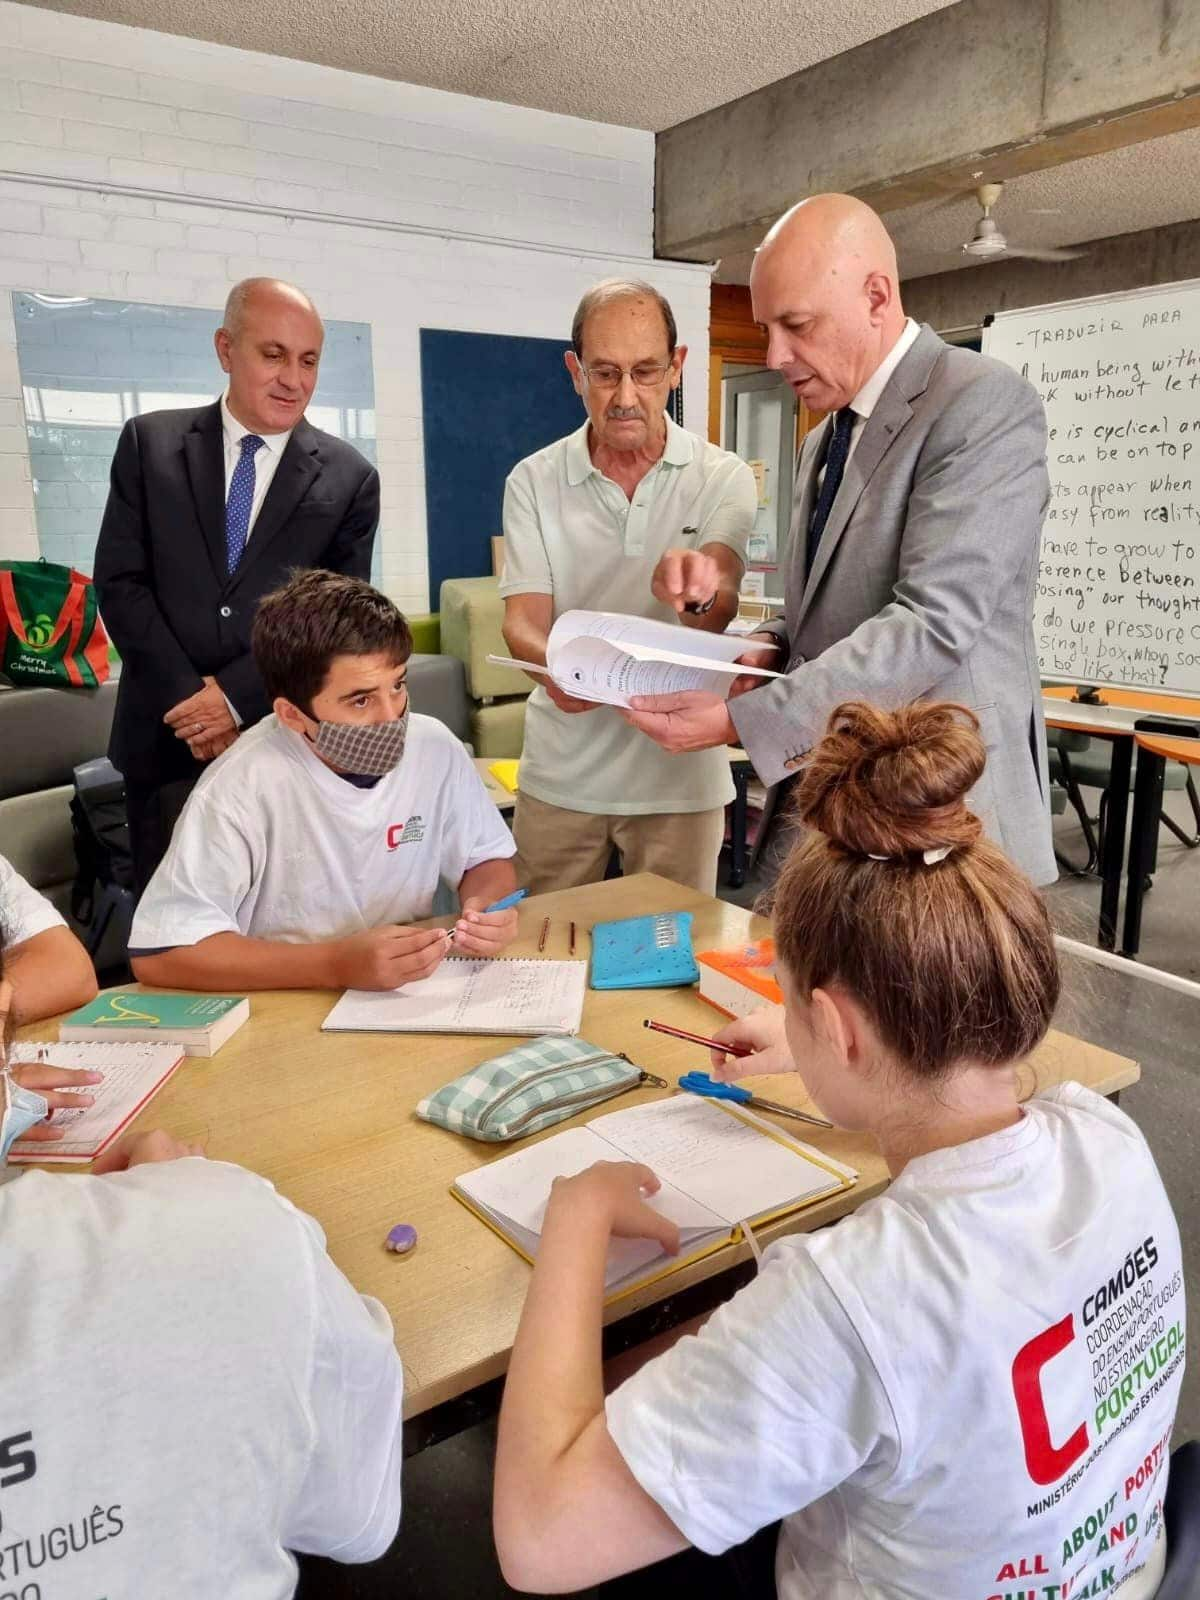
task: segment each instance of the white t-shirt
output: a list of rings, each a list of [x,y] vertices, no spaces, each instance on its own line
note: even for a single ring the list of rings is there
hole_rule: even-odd
[[[588,424],[519,463],[506,482],[503,512],[505,562],[499,588],[503,596],[533,593],[552,595],[554,616],[578,607],[677,622],[676,613],[653,598],[649,584],[660,557],[670,548],[698,549],[708,543],[726,544],[745,560],[747,539],[755,520],[758,494],[747,463],[667,420],[665,453],[638,485],[632,503],[621,488],[593,465],[588,448]],[[724,748],[678,755],[665,752],[608,706],[577,715],[559,711],[539,686],[527,701],[521,768],[521,790],[546,803],[585,813],[628,815],[714,810],[734,797]]]
[[[6,858],[0,855],[0,935],[6,948],[12,948],[51,928],[65,926],[64,920],[50,902],[27,882],[11,865]]]
[[[483,787],[461,742],[437,720],[412,714],[402,762],[370,789],[349,784],[312,753],[303,739],[269,716],[242,736],[201,778],[176,826],[170,847],[137,907],[129,944],[133,953],[193,944],[222,931],[281,942],[305,943],[345,937],[384,924],[406,924],[429,915],[440,878],[456,888],[465,871],[487,860],[510,857],[516,851],[510,832]]]
[[[886,1193],[831,1229],[783,1240],[766,1252],[760,1276],[691,1336],[630,1379],[606,1402],[609,1431],[637,1480],[698,1548],[717,1554],[783,1517],[776,1569],[780,1600],[1016,1600],[1058,1600],[1065,1580],[1075,1598],[1119,1588],[1123,1600],[1153,1595],[1162,1568],[1161,1505],[1183,1364],[1185,1309],[1179,1231],[1153,1160],[1139,1130],[1119,1109],[1075,1083],[1029,1102],[1014,1128],[912,1160]]]
[[[214,1600],[283,1600],[294,1593],[297,1567],[289,1549],[362,1562],[383,1554],[395,1534],[400,1512],[402,1370],[388,1317],[376,1301],[358,1295],[327,1257],[320,1228],[259,1177],[228,1164],[187,1157],[109,1177],[26,1172],[0,1190],[0,1292],[6,1310],[0,1364],[0,1503],[0,1592],[54,1600]]]

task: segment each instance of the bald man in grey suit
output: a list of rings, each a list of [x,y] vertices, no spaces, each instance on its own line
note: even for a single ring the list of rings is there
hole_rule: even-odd
[[[1037,884],[1055,879],[1039,671],[1031,623],[1042,523],[1049,495],[1044,413],[1033,386],[999,362],[951,346],[905,317],[899,299],[894,248],[875,212],[851,197],[830,195],[803,202],[773,227],[756,258],[751,280],[755,317],[769,332],[768,359],[810,408],[831,413],[805,440],[796,472],[794,515],[782,566],[786,616],[750,638],[744,662],[787,673],[780,681],[743,680],[748,690],[727,703],[711,695],[662,696],[636,701],[629,717],[666,749],[687,750],[740,742],[763,780],[774,785],[796,774],[838,703],[859,699],[888,708],[920,697],[956,701],[975,712],[988,750],[987,769],[970,798],[988,833]]]

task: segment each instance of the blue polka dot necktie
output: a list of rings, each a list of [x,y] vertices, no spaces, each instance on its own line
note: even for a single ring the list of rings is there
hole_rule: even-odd
[[[822,535],[844,474],[856,414],[849,406],[837,411],[827,451],[823,481],[807,532],[807,572],[811,574]]]
[[[256,484],[255,453],[264,443],[262,438],[253,434],[245,434],[240,441],[241,454],[232,474],[226,505],[226,539],[227,571],[230,576],[234,573],[242,557],[247,540]]]

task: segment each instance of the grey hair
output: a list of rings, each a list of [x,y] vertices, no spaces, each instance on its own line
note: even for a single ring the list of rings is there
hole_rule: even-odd
[[[281,289],[302,301],[312,312],[320,323],[320,318],[311,300],[305,293],[296,286],[275,278],[261,276],[244,279],[234,285],[227,298],[224,309],[222,325],[226,333],[232,338],[238,338],[248,302],[257,291],[264,288]]]
[[[669,354],[674,354],[677,344],[677,326],[671,307],[664,295],[652,285],[642,280],[611,278],[602,281],[588,290],[580,300],[573,319],[571,336],[573,349],[577,359],[582,359],[584,330],[587,318],[600,308],[616,301],[639,298],[649,299],[657,305],[663,317],[667,338]]]

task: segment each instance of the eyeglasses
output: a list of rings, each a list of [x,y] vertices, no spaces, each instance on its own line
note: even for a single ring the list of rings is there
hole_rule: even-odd
[[[638,388],[651,389],[659,385],[673,366],[673,360],[669,359],[665,362],[641,362],[629,370],[610,363],[599,363],[589,366],[579,363],[580,370],[586,380],[597,388],[616,389],[627,374]]]

